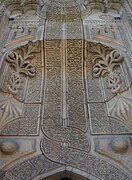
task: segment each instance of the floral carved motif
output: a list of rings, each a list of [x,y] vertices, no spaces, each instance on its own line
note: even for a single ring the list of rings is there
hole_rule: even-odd
[[[5,69],[7,69],[6,74],[3,74],[3,77],[1,76],[2,79],[5,76],[7,76],[4,88],[2,89],[1,87],[0,98],[0,130],[1,130],[9,124],[16,120],[20,118],[22,114],[23,104],[21,100],[20,99],[18,100],[16,95],[19,94],[19,90],[21,89],[23,80],[22,78],[25,76],[25,78],[28,77],[34,77],[36,73],[36,70],[34,66],[31,62],[32,61],[34,57],[34,53],[36,53],[40,51],[38,47],[39,43],[39,40],[37,43],[33,43],[29,42],[28,45],[15,49],[15,50],[8,53],[5,58]],[[21,75],[23,74],[24,76],[22,77]]]
[[[33,54],[32,54],[36,48],[36,45],[32,45],[32,49],[29,45],[28,48],[24,48],[26,47],[21,48],[23,53],[21,54],[16,53],[18,52],[13,51],[9,53],[6,55],[6,59],[9,64],[9,68],[10,76],[8,85],[8,89],[11,94],[17,94],[20,87],[21,81],[20,74],[24,74],[31,77],[35,76],[35,68],[30,62],[30,61],[33,57]]]
[[[116,95],[114,99],[113,97],[108,103],[109,103],[108,111],[109,117],[111,117],[121,122],[125,125],[130,128],[132,127],[132,123],[131,119],[132,115],[131,111],[132,105],[132,100],[129,96],[125,97],[121,95],[123,94],[122,89],[123,81],[121,71],[121,63],[123,60],[123,58],[121,54],[116,50],[112,48],[104,46],[100,44],[96,44],[90,43],[89,48],[90,49],[88,49],[91,54],[91,59],[93,66],[93,76],[94,78],[98,78],[101,77],[105,79],[107,78],[107,88],[109,88],[112,94]],[[105,82],[103,79],[103,83]]]
[[[95,45],[97,46],[92,45],[92,49],[90,51],[94,53],[92,63],[94,64],[93,67],[93,76],[96,78],[105,75],[107,73],[109,74],[108,83],[108,88],[110,88],[112,93],[116,94],[120,91],[121,85],[120,86],[121,82],[120,72],[116,70],[115,69],[116,66],[120,66],[120,64],[123,59],[123,58],[120,53],[116,50],[110,49],[112,48],[105,47],[100,44]]]

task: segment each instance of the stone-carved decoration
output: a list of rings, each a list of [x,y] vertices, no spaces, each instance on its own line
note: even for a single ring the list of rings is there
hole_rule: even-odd
[[[77,151],[74,149],[69,149],[65,147],[60,147],[59,142],[55,143],[47,138],[44,138],[42,143],[41,146],[43,152],[46,156],[47,157],[53,161],[64,164],[66,166],[70,166],[74,168],[76,168],[76,167],[81,170],[87,172],[87,173],[96,177],[98,177],[98,179],[102,179],[102,178],[106,180],[109,179],[114,179],[112,180],[128,178],[129,180],[129,176],[126,174],[125,174],[115,166],[114,166],[106,161],[96,157],[96,156],[86,153],[81,152],[83,151]]]
[[[6,166],[10,165],[13,161],[16,161],[16,162],[21,158],[25,157],[29,155],[34,155],[36,151],[36,147],[35,149],[36,144],[36,140],[33,138],[17,138],[19,137],[11,138],[2,138],[1,136],[0,141],[0,171],[4,171]]]
[[[96,78],[105,75],[107,73],[109,74],[108,81],[108,86],[111,90],[112,93],[117,94],[120,90],[121,87],[120,86],[121,81],[120,72],[116,72],[115,67],[120,65],[120,64],[123,59],[123,58],[119,52],[115,50],[111,50],[111,51],[109,54],[108,51],[110,51],[110,49],[101,46],[103,45],[99,44],[97,46],[93,46],[93,47],[90,51],[94,52],[95,54],[92,61],[94,65],[93,68],[93,76]]]
[[[88,102],[90,110],[90,116],[92,127],[92,132],[95,133],[117,133],[121,132],[128,133],[131,129],[131,114],[128,112],[131,112],[131,95],[127,96],[127,101],[126,99],[124,103],[124,98],[120,98],[123,96],[123,92],[127,92],[128,90],[127,77],[124,76],[125,70],[123,66],[124,63],[122,55],[116,50],[110,47],[105,46],[101,44],[87,43],[87,54],[86,65],[88,97]],[[124,130],[122,129],[124,125]],[[103,112],[103,117],[102,115]]]
[[[59,40],[46,40],[45,42],[46,68],[46,76],[45,82],[46,80],[44,103],[44,109],[42,123],[42,129],[44,134],[49,137],[49,141],[53,140],[52,144],[54,143],[60,142],[58,148],[66,148],[71,149],[82,150],[88,152],[90,151],[90,142],[88,137],[86,133],[85,134],[86,128],[86,120],[84,108],[83,92],[82,91],[83,87],[82,80],[82,55],[81,57],[83,47],[82,46],[82,40],[70,40],[63,43]],[[67,59],[63,54],[66,49],[67,45]],[[80,93],[80,99],[77,98],[78,93]],[[69,93],[66,94],[66,88]],[[62,107],[62,116],[60,113]],[[45,142],[42,139],[42,144]],[[76,44],[76,47],[72,46]],[[44,147],[42,145],[42,151]],[[67,82],[65,84],[65,79]],[[66,84],[68,84],[67,88]],[[78,59],[77,55],[78,53]],[[76,81],[76,87],[75,83]],[[72,58],[71,56],[72,53]]]
[[[1,91],[0,96],[0,118],[1,116],[0,121],[0,129],[1,129],[7,125],[9,123],[17,119],[21,116],[22,110],[22,103],[20,102],[16,99],[10,94],[6,93],[2,93]]]
[[[118,26],[117,22],[114,19],[119,17],[119,15],[116,17],[109,15],[105,13],[103,13],[98,15],[97,15],[96,19],[92,13],[91,16],[90,16],[84,21],[86,26],[88,30],[85,32],[87,40],[93,40],[97,42],[101,42],[107,44],[108,44],[116,48],[117,47],[124,50],[124,43],[121,37]],[[96,17],[96,12],[95,15]]]
[[[34,101],[32,105],[28,104],[27,103],[30,96],[29,92],[29,88],[32,93],[33,90],[33,86],[36,86],[37,89],[38,87],[38,82],[39,84],[39,91],[35,91],[34,94],[35,95],[37,100],[38,92],[40,97],[41,93],[39,92],[41,91],[40,84],[41,82],[42,72],[41,68],[42,64],[40,57],[41,57],[40,48],[40,42],[38,41],[34,43],[30,42],[25,46],[23,46],[19,48],[17,48],[10,52],[6,55],[2,65],[0,89],[1,89],[0,96],[0,132],[5,134],[6,136],[10,131],[10,133],[14,132],[17,134],[21,134],[23,130],[27,132],[32,131],[30,133],[36,132],[38,128],[39,115],[37,115],[41,112],[39,111],[41,102],[38,99],[39,103],[34,105]],[[30,128],[26,129],[26,125],[25,127],[23,123],[26,121],[27,125],[30,124]],[[28,112],[32,109],[34,109],[33,113]],[[32,125],[30,116],[32,116],[33,114],[32,121]],[[33,80],[34,85],[31,84]],[[39,68],[39,72],[38,74],[38,70]],[[37,82],[36,84],[36,80],[38,80]],[[35,78],[34,82],[33,79],[34,79]],[[30,87],[32,85],[32,88]],[[14,125],[14,130],[13,128]]]
[[[83,39],[72,39],[73,34],[71,25],[68,30],[69,20],[71,23],[73,19],[68,16],[68,21],[60,12],[60,6],[56,13],[55,8],[56,2],[50,4],[47,14],[47,19],[45,33],[44,49],[45,55],[45,84],[43,101],[42,122],[42,131],[44,135],[41,141],[41,151],[47,158],[53,161],[77,168],[85,169],[88,164],[89,159],[94,159],[94,165],[97,158],[90,155],[91,149],[91,143],[89,139],[90,135],[89,132],[90,128],[88,125],[91,117],[91,122],[97,118],[98,118],[96,122],[92,124],[95,134],[112,134],[111,124],[103,97],[100,98],[97,103],[93,101],[90,105],[90,110],[92,109],[92,113],[85,105],[87,104],[87,94],[85,80],[85,74],[84,59],[83,55],[85,47]],[[97,44],[100,53],[100,57],[106,67],[100,70],[99,76],[102,77],[97,79],[96,83],[100,78],[103,82],[102,73],[103,71],[103,76],[108,76],[107,81],[112,79],[118,70],[121,74],[120,65],[122,61],[122,56],[115,50],[111,48],[105,47],[103,45]],[[116,95],[118,91],[114,92],[114,88],[121,90],[120,86],[121,86],[120,82],[115,77],[115,82],[109,82],[112,87],[109,87],[112,94]],[[98,59],[94,58],[95,53],[93,50],[91,58],[96,65]],[[71,30],[72,36],[66,40],[65,40],[67,32]],[[82,34],[82,26],[80,22],[77,32],[78,33]],[[101,92],[102,94],[102,89],[98,90],[98,84],[96,97]],[[101,56],[102,51],[107,54]],[[91,68],[87,62],[87,69]],[[52,26],[57,22],[56,28]],[[92,96],[94,96],[94,91],[91,91]],[[117,82],[120,88],[117,88],[116,84]],[[113,174],[110,178],[115,178]],[[92,75],[92,71],[90,71],[90,76]],[[90,83],[88,83],[88,88],[90,87]],[[89,48],[90,52],[93,48]],[[95,87],[95,83],[93,83],[94,89]],[[63,29],[66,33],[64,35]],[[76,17],[79,17],[78,13]],[[95,46],[97,45],[93,44],[91,45]],[[111,75],[111,78],[107,75]],[[90,117],[88,120],[87,117]]]
[[[110,159],[121,163],[125,168],[129,169],[131,175],[132,171],[132,150],[131,140],[132,142],[131,136],[127,136],[121,135],[123,136],[105,137],[96,137],[94,143],[95,141],[95,152],[103,156],[105,156],[109,158],[112,158]]]
[[[112,117],[113,118],[120,123],[124,124],[130,131],[132,127],[131,118],[131,111],[132,101],[130,97],[128,98],[123,95],[124,90],[127,94],[128,87],[126,82],[125,82],[127,78],[123,76],[124,72],[123,65],[122,67],[123,62],[123,58],[121,54],[116,50],[112,48],[109,48],[100,44],[92,44],[88,45],[88,52],[92,53],[92,55],[90,55],[91,59],[91,63],[93,64],[92,70],[93,78],[98,79],[99,82],[102,87],[101,83],[103,84],[102,91],[104,86],[105,88],[105,95],[104,100],[107,104],[107,108],[105,108],[105,113],[109,113],[107,118],[105,117],[108,121],[108,125],[110,122],[109,116],[110,118]],[[109,91],[109,97],[107,94]],[[92,103],[90,106],[92,107]],[[90,117],[95,117],[93,116],[92,116]],[[108,96],[109,98],[106,97]]]
[[[108,1],[100,0],[91,0],[93,1],[89,1],[89,4],[92,10],[97,9],[99,9],[103,12],[107,12],[109,10],[113,9],[117,11],[120,9],[120,4],[119,0],[114,0],[116,1],[112,0]]]
[[[20,87],[21,82],[20,75],[22,73],[26,75],[27,76],[34,77],[35,75],[35,68],[30,62],[30,58],[31,60],[33,56],[32,53],[36,47],[34,47],[30,49],[28,48],[26,52],[26,49],[23,49],[23,56],[19,54],[18,54],[15,52],[9,52],[11,53],[7,54],[6,59],[8,63],[9,61],[9,68],[10,74],[9,72],[10,76],[9,83],[8,87],[9,93],[13,94],[17,94]]]
[[[98,10],[100,12],[105,13],[114,9],[114,11],[115,11],[117,15],[120,9],[120,2],[118,1],[110,0],[112,1],[97,0],[99,1],[95,0],[90,1],[88,0],[77,0],[78,6],[81,11],[82,16],[89,16],[94,10]],[[51,2],[50,0],[39,0],[38,7],[37,11],[39,16],[42,16],[40,17],[45,18],[46,16],[47,10],[47,6],[48,8]],[[54,6],[58,5],[59,3],[59,6],[62,2],[68,5],[70,7],[71,5],[73,9],[74,7],[75,1],[70,1],[68,0],[56,2],[56,0],[52,1],[54,4]],[[57,12],[56,9],[58,8],[55,8],[55,12]]]
[[[46,15],[47,13],[47,21],[45,31],[46,29],[45,38],[46,39],[80,39],[82,38],[82,34],[80,33],[82,32],[80,24],[82,23],[80,19],[80,10],[76,4],[76,3],[74,0],[70,1],[60,1],[58,4],[58,0],[54,0],[56,1],[51,2],[48,7],[47,10]],[[71,11],[71,5],[73,6]],[[76,22],[75,20],[76,18]]]
[[[128,97],[128,98],[123,96],[119,94],[118,93],[117,98],[114,103],[111,103],[113,104],[109,107],[108,111],[110,116],[118,120],[118,121],[122,121],[127,126],[130,128],[132,128],[132,99]]]
[[[118,40],[118,31],[116,23],[115,24],[113,18],[111,19],[106,20],[108,19],[104,20],[101,19],[106,17],[102,15],[103,16],[98,17],[102,20],[96,21],[95,25],[92,26],[93,31],[93,35],[96,37],[94,37],[96,40],[97,36],[101,35],[99,36],[105,37],[105,36],[109,38],[111,38],[111,40],[113,39],[117,40],[116,39]]]
[[[40,33],[42,39],[41,29],[39,25],[40,19],[36,16],[26,16],[26,9],[33,9],[39,11],[38,6],[42,6],[40,12],[41,17],[46,17],[44,13],[47,8],[48,2],[50,5],[47,14],[50,19],[46,18],[46,26],[43,22],[44,37],[44,41],[40,42],[38,47],[39,51],[33,50],[33,58],[24,60],[23,55],[23,50],[16,49],[7,55],[0,72],[1,89],[0,96],[0,107],[3,107],[0,111],[3,115],[0,134],[8,136],[0,139],[0,179],[5,180],[20,179],[18,180],[40,179],[44,179],[47,174],[59,172],[60,169],[66,171],[69,169],[83,175],[85,174],[88,179],[121,180],[132,178],[128,176],[130,161],[126,156],[131,157],[131,143],[130,139],[121,140],[115,139],[108,141],[102,141],[99,146],[100,151],[94,151],[94,139],[98,134],[100,139],[102,134],[111,136],[117,134],[130,133],[130,119],[131,115],[130,111],[131,107],[131,103],[130,96],[122,102],[123,106],[116,103],[118,92],[121,96],[119,100],[123,100],[122,92],[128,88],[124,80],[123,67],[125,61],[120,60],[116,63],[117,50],[113,49],[107,50],[109,57],[105,63],[93,62],[96,64],[89,64],[85,57],[87,43],[84,36],[85,27],[82,26],[84,16],[88,17],[96,9],[95,13],[102,12],[107,12],[111,9],[119,10],[119,1],[83,0],[46,0],[40,1],[32,0],[2,0],[0,4],[4,2],[8,8],[7,13],[11,9],[12,14],[9,18],[11,31],[5,48],[24,44],[29,40],[35,39],[37,33]],[[89,30],[92,35],[93,31],[95,41],[105,42],[107,44],[110,42],[115,48],[123,45],[119,43],[118,30],[115,24],[109,23],[106,16],[102,21],[107,21],[107,24],[101,25]],[[97,73],[97,68],[100,68],[99,77],[94,76],[93,70]],[[14,13],[23,12],[14,18]],[[11,168],[1,176],[7,167]],[[121,110],[120,115],[118,113],[116,107]],[[18,141],[18,135],[27,137],[25,138],[21,137]],[[106,155],[102,150],[104,147],[106,151]],[[130,114],[129,120],[125,118]],[[124,117],[121,121],[121,113]],[[35,157],[35,154],[42,154]],[[23,71],[23,66],[27,69]],[[39,124],[41,129],[39,134]],[[7,142],[8,138],[12,141]],[[33,141],[36,137],[37,142]],[[94,51],[92,57],[94,60]],[[29,156],[34,158],[28,159]],[[31,138],[26,138],[31,135]],[[7,99],[5,103],[5,96]],[[15,137],[8,137],[14,135]],[[117,113],[119,117],[116,117]]]
[[[4,179],[0,179],[3,180],[8,179],[10,180],[16,178],[14,179],[25,180],[33,179],[35,178],[42,179],[42,177],[43,173],[44,175],[51,172],[51,171],[55,171],[62,167],[63,166],[59,164],[51,161],[47,159],[47,158],[42,155],[38,154],[40,155],[35,155],[31,158],[27,158],[28,160],[23,161],[18,164],[17,165],[17,166],[12,167],[7,171],[5,173]],[[33,152],[32,153],[33,155]]]
[[[117,133],[129,133],[121,121],[116,121],[117,127],[113,121],[117,118],[111,118],[109,108],[114,104],[116,95],[119,90],[121,94],[126,86],[122,77],[122,60],[116,63],[118,51],[108,48],[108,52],[109,57],[105,63],[97,64],[100,62],[95,62],[94,67],[88,64],[89,59],[85,62],[86,46],[87,43],[84,39],[83,29],[80,10],[84,13],[89,10],[89,1],[55,0],[51,2],[47,14],[48,15],[44,37],[44,41],[40,42],[38,49],[38,53],[33,51],[34,57],[29,60],[29,64],[23,61],[23,50],[18,49],[8,54],[4,62],[10,71],[6,71],[6,68],[2,68],[1,72],[3,79],[7,80],[1,88],[4,97],[9,95],[15,107],[20,106],[18,116],[16,110],[15,114],[16,120],[12,118],[10,123],[6,119],[6,124],[2,128],[1,135],[10,135],[35,136],[31,138],[36,138],[37,143],[31,143],[33,139],[20,138],[20,141],[15,139],[19,146],[19,149],[9,154],[7,146],[6,150],[2,145],[1,153],[4,157],[0,164],[2,170],[10,168],[3,177],[2,180],[21,179],[43,179],[42,175],[44,172],[44,179],[47,173],[55,172],[59,172],[58,167],[59,169],[62,165],[65,171],[69,168],[79,171],[90,179],[104,179],[121,180],[130,179],[126,169],[122,170],[124,166],[119,162],[115,164],[114,160],[108,163],[105,156],[101,159],[94,150],[93,140],[97,134],[109,135]],[[34,29],[25,27],[29,22],[26,21],[27,16],[15,17],[14,29],[14,33],[12,37],[15,41],[20,43],[21,37],[27,39],[24,34],[31,35],[38,28]],[[125,140],[122,144],[115,139],[106,144],[105,148],[109,148],[114,154],[123,154],[128,153],[130,146],[129,140]],[[110,1],[103,3],[103,1],[90,2],[91,9],[99,8],[103,11],[107,10],[106,5],[110,5]],[[116,35],[114,27],[109,28],[104,26],[105,35],[111,34]],[[18,164],[17,159],[27,156],[28,154],[34,157]],[[23,4],[21,0],[23,14],[29,2],[28,0],[23,0]],[[97,68],[100,68],[99,77],[92,76],[94,69],[97,73]],[[41,3],[42,11],[44,11],[48,0]],[[23,66],[32,68],[29,71],[23,71]],[[8,111],[2,103],[3,108],[2,110],[5,114]],[[17,165],[12,167],[11,164],[15,159]],[[13,60],[19,61],[18,66],[12,61]],[[34,4],[35,0],[32,0],[32,7],[36,8]],[[41,125],[42,132],[39,133],[39,125]],[[104,96],[109,92],[109,97]],[[100,29],[96,29],[100,35]],[[84,7],[79,8],[78,4]],[[94,54],[90,57],[94,59]],[[39,148],[41,143],[41,153]],[[39,153],[43,154],[35,157]],[[30,76],[29,72],[32,72]]]
[[[19,146],[18,145],[15,141],[11,141],[7,140],[8,141],[2,141],[0,144],[0,148],[1,152],[7,155],[11,155],[15,153],[19,150]]]
[[[87,125],[87,113],[84,94],[84,87],[83,80],[84,82],[83,69],[83,47],[82,30],[82,24],[80,19],[76,19],[81,16],[77,3],[74,1],[60,1],[59,4],[57,0],[52,2],[49,6],[47,10],[47,19],[45,33],[44,49],[45,55],[45,87],[43,101],[44,107],[43,105],[42,120],[42,130],[44,137],[41,141],[41,149],[45,156],[54,161],[61,163],[60,157],[62,154],[69,153],[73,151],[73,156],[79,153],[81,151],[84,155],[84,152],[89,153],[91,148],[91,143],[89,139],[89,128]],[[63,6],[66,10],[66,14],[64,16],[64,10],[62,14],[61,12]],[[52,25],[57,23],[58,27],[53,27]],[[71,5],[75,6],[71,10]],[[70,165],[70,161],[65,164]],[[56,13],[55,8],[59,10]],[[74,23],[74,19],[78,21]],[[64,160],[67,155],[64,155]],[[55,150],[53,150],[53,145]],[[76,28],[76,31],[73,30]],[[56,160],[54,159],[56,156]]]
[[[21,13],[21,11],[16,12],[12,12],[12,13],[9,17],[9,26],[11,30],[6,43],[5,46],[7,48],[9,48],[11,46],[16,46],[16,44],[17,44],[30,41],[37,39],[42,30],[42,22],[38,16],[37,18],[35,11],[33,10],[25,13]]]
[[[50,176],[56,172],[59,173],[60,171],[60,175],[59,178],[62,175],[61,172],[71,172],[71,176],[72,174],[72,172],[76,174],[76,173],[82,175],[86,174],[86,180],[88,176],[88,179],[102,179],[107,180],[108,178],[111,179],[115,180],[119,179],[122,180],[127,179],[129,180],[130,179],[129,175],[128,175],[120,170],[120,169],[114,166],[109,163],[107,163],[103,160],[99,159],[97,159],[93,156],[89,155],[90,156],[85,156],[84,162],[86,162],[86,158],[88,158],[87,165],[83,171],[81,167],[83,163],[83,160],[81,164],[78,164],[79,169],[76,169],[72,167],[68,167],[63,165],[61,165],[52,161],[48,160],[45,156],[41,155],[36,155],[38,156],[33,157],[22,162],[11,168],[7,171],[5,172],[5,176],[2,180],[10,179],[8,180],[17,179],[21,179],[19,180],[27,179],[27,180],[31,179],[35,180],[40,179],[51,178],[47,176]],[[75,158],[74,162],[77,163]],[[69,156],[66,157],[69,159]],[[80,157],[79,155],[78,158]]]
[[[128,150],[129,146],[128,140],[126,139],[118,138],[114,138],[110,144],[111,147],[114,152],[119,153],[124,153]]]
[[[88,92],[87,91],[85,81],[86,76],[85,67],[84,57],[85,43],[91,44],[83,41],[81,38],[76,39],[72,38],[66,39],[67,32],[71,31],[72,36],[74,35],[72,29],[73,30],[71,25],[68,30],[69,21],[72,22],[74,18],[67,15],[63,16],[60,11],[60,6],[59,8],[56,4],[54,0],[50,5],[47,14],[47,19],[45,33],[44,49],[45,55],[45,83],[43,100],[42,123],[42,131],[44,136],[41,141],[41,150],[45,157],[52,161],[83,170],[84,170],[93,175],[96,174],[96,176],[100,178],[105,177],[110,179],[123,178],[119,175],[115,178],[114,173],[108,177],[108,173],[100,167],[101,173],[102,174],[98,174],[99,170],[98,167],[107,166],[111,172],[111,168],[116,168],[101,160],[92,155],[91,154],[91,141],[89,140],[90,132],[89,120],[93,115],[93,119],[91,121],[96,118],[95,115],[98,116],[98,122],[94,124],[95,134],[111,134],[110,121],[106,109],[106,105],[103,100],[99,103],[98,101],[99,108],[96,109],[96,103],[92,101],[91,109],[96,112],[92,114],[87,105],[88,100],[87,97]],[[108,57],[106,53],[103,58],[109,58],[106,63],[107,71],[104,75],[112,74],[113,70],[120,70],[118,63],[121,63],[122,58],[118,52],[110,48],[107,48],[106,52],[109,56]],[[82,31],[83,28],[81,22],[78,29],[77,28],[77,33],[83,34]],[[59,31],[55,28],[57,27],[51,28],[51,21],[53,26],[57,22]],[[58,11],[56,13],[54,4],[58,7]],[[96,45],[103,47],[103,51],[105,52],[105,48],[101,45]],[[95,51],[92,57],[94,60]],[[87,64],[87,68],[92,67]],[[89,74],[92,75],[92,70]],[[77,12],[77,18],[79,15]],[[63,23],[63,29],[61,28]],[[63,30],[65,30],[65,34],[64,34]],[[49,36],[51,31],[51,37]],[[92,90],[92,96],[94,93]],[[97,170],[94,166],[94,164],[97,168]],[[91,163],[93,166],[90,166]],[[101,75],[103,69],[100,74]],[[100,124],[98,128],[98,124]]]
[[[43,1],[44,0],[40,0],[39,3],[38,11],[38,15],[42,17],[43,18],[47,17],[47,13],[49,13],[49,10],[51,6],[52,3],[54,6],[54,11],[51,12],[57,14],[58,14],[59,11],[61,10],[61,11],[64,16],[68,14],[69,13],[71,13],[68,15],[71,15],[70,20],[72,16],[75,17],[76,15],[75,11],[74,10],[72,12],[71,8],[72,6],[72,9],[76,8],[77,9],[79,7],[80,10],[79,11],[81,10],[82,14],[85,15],[89,15],[90,13],[90,7],[89,7],[87,2],[83,0],[84,1],[77,0],[78,6],[78,7],[77,8],[76,3],[74,0],[68,1],[70,0],[60,1],[58,3],[58,0],[51,1],[47,0]],[[59,16],[58,18],[55,14],[54,18],[55,16],[58,20]],[[61,6],[60,7],[60,8],[57,7]],[[66,5],[66,9],[65,7]],[[67,12],[68,9],[68,13]]]

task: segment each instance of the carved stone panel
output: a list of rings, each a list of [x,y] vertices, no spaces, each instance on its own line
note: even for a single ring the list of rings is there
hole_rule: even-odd
[[[43,76],[42,78],[43,72],[41,54],[41,44],[39,41],[34,43],[29,43],[26,45],[19,48],[15,49],[7,54],[6,55],[2,67],[1,75],[0,94],[0,114],[1,118],[0,123],[0,129],[1,135],[16,135],[14,134],[23,135],[29,135],[33,134],[34,135],[38,134],[39,125],[40,117],[41,99],[42,95],[41,88],[42,90]]]
[[[21,0],[3,0],[0,4],[3,4],[9,8],[7,12],[11,31],[4,49],[0,56],[1,58],[0,65],[0,180],[42,180],[56,177],[62,179],[64,173],[69,174],[72,180],[75,177],[82,177],[82,179],[97,180],[131,180],[132,174],[132,139],[131,135],[132,131],[132,104],[131,67],[126,57],[130,56],[129,60],[131,63],[131,55],[125,49],[117,26],[119,25],[115,19],[120,17],[119,8],[119,1],[87,0]],[[37,36],[40,40],[34,40]]]
[[[124,75],[126,70],[125,67],[127,67],[122,65],[125,60],[121,54],[121,53],[114,49],[109,47],[107,47],[101,44],[87,43],[87,48],[86,69],[87,79],[88,99],[88,103],[90,110],[90,120],[93,134],[102,134],[125,133],[131,132],[131,104],[131,94],[129,85],[127,83],[127,77]],[[117,127],[118,131],[113,129],[115,122],[115,127]]]

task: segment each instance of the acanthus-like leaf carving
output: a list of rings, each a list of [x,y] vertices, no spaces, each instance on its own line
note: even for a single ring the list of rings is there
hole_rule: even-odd
[[[37,45],[31,45],[31,42],[28,46],[28,47],[21,47],[22,53],[20,54],[14,51],[11,52],[6,55],[6,59],[9,64],[10,78],[9,77],[8,87],[9,93],[13,94],[17,94],[20,87],[21,81],[20,74],[23,74],[27,76],[34,77],[35,75],[35,68],[30,62],[30,60],[34,57],[33,52],[34,54],[36,47],[37,49]]]
[[[92,57],[93,69],[93,77],[97,78],[101,76],[102,77],[104,77],[104,75],[108,74],[107,83],[109,89],[110,87],[111,92],[116,95],[114,100],[112,99],[110,103],[110,107],[108,108],[108,112],[109,116],[115,119],[120,121],[124,124],[128,126],[130,128],[132,127],[132,123],[131,119],[132,115],[131,111],[132,105],[132,99],[128,97],[128,98],[121,95],[121,85],[122,81],[121,76],[121,70],[120,68],[122,60],[123,62],[123,58],[122,56],[118,51],[111,48],[106,47],[100,44],[94,45],[96,44],[91,44],[91,45],[88,51],[92,53],[91,59]],[[114,68],[117,67],[119,68]]]
[[[97,45],[92,47],[90,50],[93,54],[93,58],[92,63],[94,64],[93,67],[93,76],[96,78],[103,76],[107,73],[109,74],[108,82],[108,86],[111,90],[112,93],[116,94],[120,91],[121,85],[120,87],[121,81],[120,72],[117,72],[115,69],[116,66],[120,66],[120,64],[123,59],[123,58],[120,53],[116,50],[110,49],[112,48],[104,47],[100,44]]]
[[[111,73],[109,78],[108,81],[108,88],[110,88],[112,93],[115,94],[116,94],[120,91],[121,87],[121,83],[122,81],[120,75],[120,73],[116,71],[112,73]]]
[[[20,78],[19,73],[12,70],[10,70],[10,74],[9,72],[10,76],[9,81],[7,87],[10,93],[13,94],[14,94],[18,93],[18,89],[20,88],[21,79]]]
[[[9,52],[6,56],[6,62],[9,64],[5,67],[8,67],[7,82],[5,89],[8,89],[8,91],[4,92],[0,92],[0,130],[1,130],[8,124],[20,118],[22,113],[22,106],[23,106],[22,102],[21,102],[14,97],[18,92],[21,86],[22,81],[21,78],[21,74],[24,74],[25,76],[34,77],[36,72],[35,68],[31,63],[31,61],[34,57],[34,53],[36,53],[40,51],[39,47],[38,49],[39,42],[35,43],[35,44],[30,42],[28,45],[26,45],[16,49],[16,50]]]
[[[125,97],[122,96],[118,94],[117,99],[113,105],[108,109],[109,113],[110,116],[122,122],[128,126],[130,128],[132,128],[132,99]]]
[[[35,74],[35,69],[31,63],[23,57],[15,52],[10,52],[12,53],[7,54],[6,58],[7,60],[10,64],[10,66],[14,68],[14,71],[18,72],[19,74],[22,73],[28,76],[29,76],[33,77]]]

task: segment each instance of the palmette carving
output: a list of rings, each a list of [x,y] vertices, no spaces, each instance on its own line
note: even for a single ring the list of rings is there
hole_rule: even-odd
[[[22,103],[18,101],[10,94],[10,95],[6,93],[0,93],[0,118],[1,116],[0,123],[0,130],[4,127],[9,123],[19,118],[21,114],[22,110]]]
[[[10,64],[9,66],[10,76],[8,86],[9,93],[13,94],[17,94],[20,87],[21,81],[20,75],[21,73],[31,77],[35,76],[35,67],[30,63],[29,59],[33,58],[32,51],[31,52],[28,48],[28,50],[25,54],[24,49],[23,51],[24,55],[23,56],[15,52],[14,51],[9,53],[8,55],[7,53],[6,59],[9,64]]]
[[[23,108],[25,105],[25,96],[27,88],[27,85],[29,88],[30,84],[28,83],[30,79],[26,77],[34,77],[36,74],[36,69],[34,66],[35,62],[33,57],[37,57],[36,53],[40,53],[39,42],[39,41],[35,43],[33,43],[29,42],[28,45],[23,46],[12,51],[7,54],[5,58],[5,65],[3,66],[4,70],[2,71],[3,73],[1,77],[1,78],[5,79],[3,77],[7,76],[6,81],[6,83],[3,79],[3,81],[5,85],[1,84],[0,101],[0,131],[3,132],[3,130],[7,128],[8,129],[8,124],[9,126],[11,125],[17,121],[19,121],[18,126],[14,128],[13,132],[18,132],[19,126],[21,126],[23,119],[22,120],[23,114]],[[38,127],[36,122],[33,132],[35,134],[36,132]],[[28,125],[31,121],[32,120],[28,117],[27,123]],[[32,117],[37,121],[38,120],[36,117]],[[26,133],[29,133],[30,129],[28,127],[28,132]],[[24,118],[25,121],[27,116],[27,114]],[[25,87],[23,89],[23,83]],[[9,129],[9,130],[6,131],[10,131],[10,127]],[[31,61],[32,59],[32,63],[31,65]],[[23,127],[20,128],[23,129]]]
[[[21,80],[18,72],[16,72],[13,70],[9,69],[9,73],[10,77],[7,87],[10,93],[13,94],[17,94],[18,92],[18,90],[20,87]]]
[[[122,81],[120,76],[120,72],[116,71],[115,67],[118,66],[120,66],[120,64],[123,59],[123,58],[120,53],[116,50],[115,50],[108,48],[104,47],[100,44],[99,44],[95,46],[93,44],[92,48],[92,52],[96,53],[95,54],[94,57],[92,61],[94,65],[93,66],[93,75],[96,79],[97,77],[104,76],[107,72],[109,75],[107,82],[108,80],[108,88],[110,88],[112,93],[115,94],[116,94],[120,91],[121,87],[121,85],[120,85]]]
[[[131,128],[132,127],[131,118],[131,113],[132,101],[130,97],[129,96],[125,97],[122,96],[123,91],[127,90],[126,89],[126,85],[124,82],[123,72],[124,68],[121,68],[121,63],[123,59],[122,55],[116,50],[109,47],[104,46],[100,44],[96,44],[90,43],[89,47],[89,51],[92,55],[91,54],[91,59],[93,66],[93,77],[96,78],[103,77],[99,80],[102,81],[105,88],[106,93],[110,88],[111,95],[112,93],[114,97],[111,96],[108,101],[108,116],[113,118],[117,121],[121,122],[122,123],[129,128]],[[107,81],[107,85],[105,84]],[[96,116],[95,114],[94,117]]]
[[[118,120],[122,122],[130,128],[132,128],[132,119],[131,121],[132,113],[131,109],[132,107],[132,99],[125,97],[122,96],[118,94],[117,99],[113,105],[108,109],[109,113],[110,116],[117,119]]]

